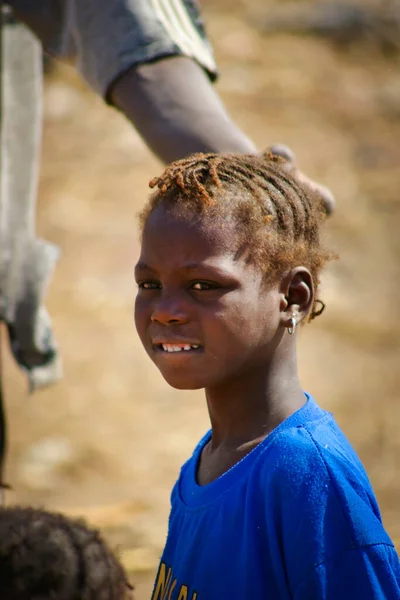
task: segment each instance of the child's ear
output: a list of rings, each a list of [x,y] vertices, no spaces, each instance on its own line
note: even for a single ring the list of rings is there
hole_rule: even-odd
[[[292,317],[295,317],[297,323],[303,320],[309,313],[314,303],[315,292],[313,280],[309,270],[300,266],[293,269],[286,275],[282,281],[281,290],[282,295],[281,306],[281,318],[285,327],[290,327]]]

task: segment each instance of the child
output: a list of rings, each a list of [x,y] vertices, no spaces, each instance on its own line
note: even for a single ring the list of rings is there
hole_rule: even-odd
[[[87,527],[80,520],[70,520],[62,515],[31,508],[12,507],[0,510],[0,600],[132,600],[131,590],[124,569],[102,539],[98,532]]]
[[[323,216],[320,199],[295,178],[283,160],[270,156],[198,154],[174,163],[149,184],[157,189],[142,215],[142,251],[135,272],[138,288],[135,312],[136,327],[144,347],[169,384],[178,389],[204,389],[212,427],[183,467],[172,493],[168,536],[151,600],[355,600],[400,599],[400,565],[394,546],[384,529],[374,494],[362,465],[330,413],[321,409],[310,395],[304,393],[297,377],[296,342],[298,325],[322,312],[316,297],[321,268],[330,256],[320,243],[320,227]]]

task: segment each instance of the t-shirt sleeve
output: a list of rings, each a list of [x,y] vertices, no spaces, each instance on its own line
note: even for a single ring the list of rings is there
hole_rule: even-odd
[[[265,461],[269,467],[268,474],[264,480],[268,501],[266,505],[266,526],[270,539],[275,540],[275,546],[270,549],[276,573],[283,564],[287,583],[296,600],[302,600],[399,599],[400,572],[399,561],[393,544],[383,526],[378,507],[367,477],[360,464],[342,444],[334,446],[335,438],[317,441],[306,431],[300,428],[287,434],[277,442],[276,460]]]
[[[379,600],[400,600],[400,570],[398,557],[395,549],[391,546],[383,544],[378,544],[350,550],[340,555],[330,559],[315,567],[309,572],[298,586],[293,595],[293,600]]]

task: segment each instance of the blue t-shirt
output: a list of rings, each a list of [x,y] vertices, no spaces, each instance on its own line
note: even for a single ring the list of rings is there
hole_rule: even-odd
[[[172,493],[168,535],[151,600],[400,600],[400,563],[394,546],[383,526],[378,506],[365,470],[331,414],[321,409],[308,395],[306,405],[283,422],[261,443],[222,476],[204,487],[196,483],[196,471],[201,451],[212,435],[208,432],[183,467]]]

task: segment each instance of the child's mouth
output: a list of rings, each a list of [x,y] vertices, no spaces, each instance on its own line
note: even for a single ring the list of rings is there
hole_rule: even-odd
[[[181,344],[159,343],[153,344],[156,351],[168,353],[194,352],[199,350],[201,346],[198,344]]]

